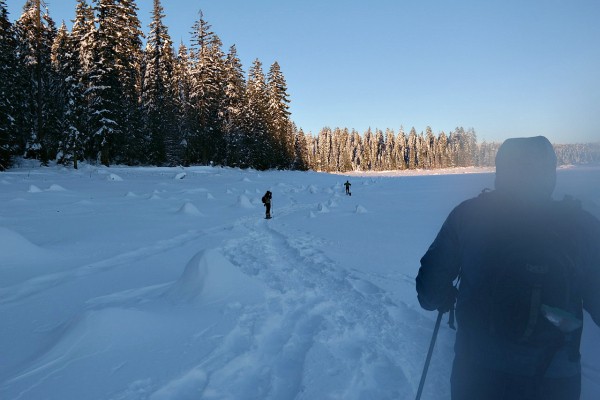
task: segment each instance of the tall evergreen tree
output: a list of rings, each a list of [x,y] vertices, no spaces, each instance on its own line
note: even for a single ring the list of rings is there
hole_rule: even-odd
[[[292,169],[298,170],[305,171],[309,169],[309,159],[307,138],[302,129],[300,129],[294,137],[294,161],[292,165]]]
[[[249,72],[247,87],[248,112],[246,116],[245,130],[247,134],[247,143],[246,147],[250,150],[250,162],[251,166],[259,169],[268,169],[275,165],[273,154],[268,135],[268,93],[266,81],[262,68],[262,63],[256,58]]]
[[[16,118],[17,106],[16,83],[15,79],[17,74],[16,44],[13,27],[9,20],[8,13],[5,0],[0,0],[0,172],[11,166],[12,162],[12,157],[15,153],[18,147],[18,142]]]
[[[149,162],[158,165],[164,164],[168,161],[180,162],[178,155],[180,154],[179,148],[181,141],[177,131],[174,82],[174,56],[172,44],[167,28],[163,23],[164,13],[160,0],[154,0],[153,15],[145,54],[146,58],[143,85],[143,105],[146,131],[148,135],[149,149],[146,156]]]
[[[408,161],[408,169],[415,169],[418,167],[417,146],[417,135],[416,131],[413,126],[410,131],[407,139]]]
[[[204,163],[215,162],[221,164],[225,161],[225,149],[224,134],[225,124],[223,112],[225,105],[225,56],[221,49],[222,44],[218,36],[211,31],[211,27],[200,12],[199,19],[194,25],[192,34],[191,67],[192,88],[190,98],[194,116],[192,130],[192,139],[189,146],[194,161]]]
[[[97,15],[96,20],[97,30],[95,34],[93,60],[89,73],[90,85],[88,90],[90,113],[90,125],[92,133],[91,155],[107,167],[116,160],[121,161],[117,154],[124,154],[123,148],[118,149],[118,140],[122,132],[124,120],[124,114],[122,96],[123,90],[119,77],[119,72],[117,66],[117,46],[120,41],[118,37],[120,29],[117,17],[117,6],[114,0],[96,0],[95,8]]]
[[[60,163],[67,164],[73,163],[74,169],[78,169],[78,161],[83,158],[84,137],[82,131],[84,124],[84,115],[85,111],[82,100],[83,96],[83,86],[79,74],[81,70],[81,65],[79,57],[79,43],[68,33],[64,21],[59,30],[52,49],[52,62],[57,78],[55,103],[59,110],[61,117],[58,123],[58,134],[59,138],[57,159]]]
[[[143,156],[142,114],[140,98],[141,94],[142,74],[141,69],[143,57],[142,50],[142,42],[143,34],[137,13],[138,9],[135,0],[117,0],[115,4],[115,25],[110,25],[116,30],[114,34],[115,42],[115,65],[122,92],[121,99],[121,107],[120,135],[115,137],[119,156],[121,160],[130,164],[139,162]]]
[[[193,86],[191,74],[191,62],[188,51],[185,45],[181,43],[178,50],[174,65],[174,85],[175,95],[174,100],[177,113],[177,136],[181,139],[177,147],[180,151],[175,160],[179,161],[185,165],[188,165],[194,161],[191,149],[194,136],[195,119],[193,114],[194,110],[192,103],[192,90]]]
[[[289,135],[290,119],[289,104],[290,102],[285,79],[278,63],[274,62],[270,67],[267,78],[268,96],[268,116],[269,134],[275,156],[275,162],[277,167],[282,168],[290,168],[293,155],[293,135]]]
[[[51,48],[57,30],[46,8],[42,9],[40,0],[27,0],[23,9],[23,13],[15,25],[17,34],[18,52],[21,67],[17,86],[19,91],[24,95],[23,103],[20,107],[19,129],[24,132],[25,150],[25,156],[39,159],[44,165],[54,156],[53,149],[55,144],[52,136],[54,125],[57,119],[54,115],[52,89],[54,78],[51,63]]]
[[[246,90],[246,82],[241,62],[239,59],[235,45],[231,45],[225,61],[225,81],[224,128],[225,140],[227,147],[227,165],[238,167],[247,167],[249,164],[248,154],[244,154],[245,133],[244,128],[245,115],[247,111]]]
[[[80,158],[95,158],[97,150],[94,150],[94,136],[92,130],[94,116],[90,105],[94,99],[96,91],[92,84],[92,78],[94,62],[95,40],[97,36],[97,30],[95,24],[94,9],[84,0],[77,0],[75,15],[70,36],[71,46],[69,60],[69,64],[73,71],[72,76],[78,80],[71,82],[71,88],[75,90],[82,90],[81,97],[74,92],[72,107],[74,111],[73,116],[80,121],[78,129],[83,152]]]
[[[80,69],[80,80],[85,87],[89,86],[86,83],[94,61],[93,53],[94,51],[94,41],[96,37],[95,17],[93,8],[84,0],[77,0],[75,15],[75,19],[71,31],[71,36],[77,45],[73,50],[79,58]]]

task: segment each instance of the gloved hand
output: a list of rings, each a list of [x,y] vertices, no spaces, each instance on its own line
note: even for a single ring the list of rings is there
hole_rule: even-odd
[[[455,303],[458,293],[458,289],[454,286],[450,285],[447,289],[442,298],[442,302],[437,309],[439,312],[444,313],[448,312],[452,309]]]

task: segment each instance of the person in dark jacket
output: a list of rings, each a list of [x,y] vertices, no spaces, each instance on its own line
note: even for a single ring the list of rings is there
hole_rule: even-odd
[[[351,196],[350,188],[351,184],[348,180],[344,183],[345,189],[345,193],[346,195],[350,195]]]
[[[579,348],[582,329],[583,309],[588,311],[596,324],[600,326],[600,221],[584,210],[575,199],[556,201],[551,198],[556,183],[556,155],[550,142],[543,136],[528,138],[507,139],[499,148],[496,158],[495,190],[486,192],[457,206],[448,216],[437,236],[423,257],[416,281],[418,299],[423,309],[447,312],[453,308],[455,300],[457,326],[454,361],[451,378],[451,400],[578,400],[581,392],[581,372]],[[502,299],[513,294],[521,272],[513,272],[513,281],[503,282],[501,276],[511,270],[501,264],[514,252],[520,252],[528,256],[539,253],[550,263],[554,262],[566,271],[563,281],[568,288],[560,309],[542,304],[541,284],[530,290],[532,306],[519,321],[519,316],[498,322],[496,316],[505,300],[516,302],[516,299]],[[545,265],[524,265],[533,273],[548,273]],[[526,328],[515,336],[509,335],[520,322]]]
[[[266,209],[266,214],[265,218],[270,220],[271,216],[271,210],[272,194],[269,190],[262,196],[262,201]]]

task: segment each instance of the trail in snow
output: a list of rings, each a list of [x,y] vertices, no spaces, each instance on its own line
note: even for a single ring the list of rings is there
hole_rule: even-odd
[[[251,326],[254,332],[244,351],[231,352],[228,345],[236,340],[224,340],[222,347],[211,354],[211,359],[203,366],[212,371],[202,398],[251,398],[272,399],[293,398],[298,391],[304,399],[326,398],[362,399],[367,398],[409,398],[414,395],[418,378],[414,372],[420,370],[420,365],[413,365],[414,360],[420,360],[431,328],[429,322],[403,305],[394,304],[381,289],[370,282],[347,272],[323,254],[310,236],[288,236],[279,230],[275,221],[244,224],[248,232],[239,239],[232,240],[223,247],[224,254],[247,275],[256,276],[270,287],[266,308],[245,314],[240,319],[239,331],[243,331]],[[423,338],[414,344],[407,338]],[[281,210],[281,215],[286,215],[290,210]],[[227,354],[235,356],[229,360]]]

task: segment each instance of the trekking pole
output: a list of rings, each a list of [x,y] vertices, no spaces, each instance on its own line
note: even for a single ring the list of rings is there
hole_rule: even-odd
[[[421,377],[419,386],[416,397],[416,400],[419,400],[421,397],[427,373],[431,359],[436,340],[437,336],[440,326],[443,313],[440,311],[438,311],[438,315],[429,348],[427,356]]]

